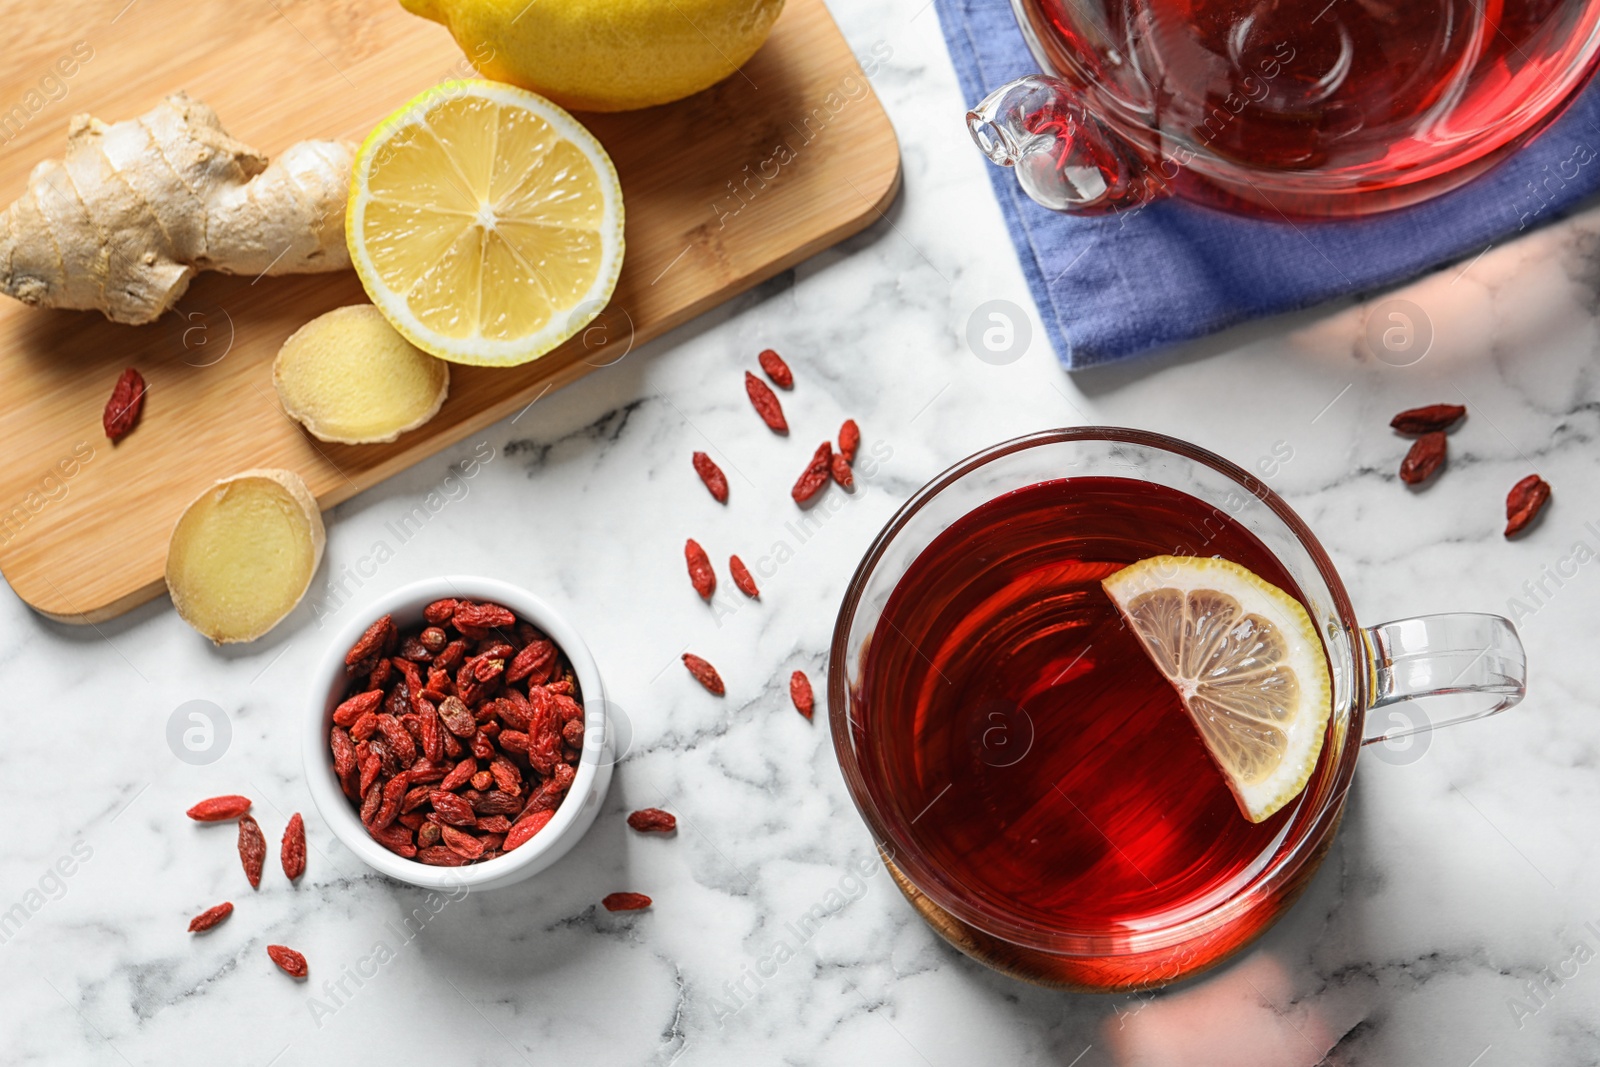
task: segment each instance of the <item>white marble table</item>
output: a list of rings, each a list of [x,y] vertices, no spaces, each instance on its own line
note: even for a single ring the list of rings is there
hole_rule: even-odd
[[[256,646],[214,651],[159,601],[97,628],[58,625],[0,597],[6,743],[0,750],[0,1061],[66,1063],[820,1064],[1437,1065],[1586,1064],[1600,1059],[1600,851],[1600,714],[1594,646],[1600,566],[1588,562],[1532,603],[1525,591],[1600,525],[1600,212],[1575,218],[1403,290],[1433,321],[1433,351],[1407,368],[1374,360],[1360,342],[1370,302],[1254,325],[1180,351],[1069,379],[1036,329],[1024,358],[998,367],[975,357],[962,340],[973,308],[995,298],[1031,305],[959,114],[963,108],[930,6],[884,0],[835,9],[857,52],[890,55],[873,80],[903,139],[906,190],[884,223],[333,512],[326,564],[305,607]],[[1245,464],[1289,450],[1272,482],[1318,529],[1367,620],[1454,609],[1502,611],[1521,596],[1533,684],[1525,704],[1498,719],[1440,733],[1410,766],[1363,760],[1339,842],[1301,904],[1244,957],[1212,976],[1158,995],[1094,998],[1038,990],[992,975],[939,942],[879,871],[839,904],[799,953],[768,976],[755,973],[785,927],[872,859],[871,843],[844,790],[825,727],[791,711],[782,681],[798,666],[820,683],[838,598],[867,540],[914,488],[963,454],[1028,430],[1093,421],[1152,428],[1192,439]],[[377,877],[333,841],[302,784],[298,734],[304,683],[330,625],[387,588],[446,570],[499,574],[563,603],[586,632],[635,735],[598,824],[572,855],[531,883],[444,903]],[[305,812],[312,846],[308,875],[292,889],[274,869],[257,893],[243,885],[228,829],[197,828],[181,814],[198,797],[237,790],[253,796],[272,845],[290,811]],[[800,542],[786,493],[806,446],[854,415],[883,461],[818,533]],[[1402,446],[1384,426],[1401,406],[1461,397],[1472,407],[1445,478],[1418,496],[1395,480]],[[751,559],[787,540],[794,556],[764,583],[764,600],[717,619],[683,579],[683,538]],[[748,411],[739,374],[767,344],[788,354],[801,384],[786,398],[795,438],[773,438]],[[176,759],[164,732],[175,708],[198,699],[223,708],[232,733],[224,755],[206,766]],[[1504,490],[1534,468],[1555,486],[1556,502],[1535,536],[1509,544],[1498,535]],[[734,503],[718,510],[694,480],[687,456],[709,444],[729,461]],[[723,667],[729,696],[709,700],[675,663],[687,643]],[[653,803],[678,811],[684,828],[665,841],[628,832],[622,814]],[[267,963],[268,942],[294,944],[311,957],[312,981],[294,984]],[[201,940],[184,932],[188,917],[224,897],[240,906],[230,922]],[[616,888],[650,892],[651,912],[613,917],[594,904]],[[446,503],[401,537],[396,522],[433,491]]]

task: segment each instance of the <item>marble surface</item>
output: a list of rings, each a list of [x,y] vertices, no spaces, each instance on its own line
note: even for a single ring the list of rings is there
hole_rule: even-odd
[[[886,0],[835,7],[857,52],[887,56],[872,80],[903,138],[906,191],[880,225],[334,511],[326,561],[306,604],[272,635],[242,650],[213,650],[159,601],[95,628],[53,624],[0,595],[7,815],[0,832],[0,1062],[21,1063],[945,1064],[1188,1065],[1590,1064],[1600,1059],[1600,910],[1600,713],[1594,649],[1600,518],[1600,210],[1508,244],[1392,295],[1244,328],[1186,349],[1071,378],[1058,369],[1038,330],[1014,363],[979,360],[964,338],[974,310],[995,299],[1031,307],[961,114],[931,6]],[[1368,621],[1443,610],[1517,610],[1533,669],[1528,700],[1501,718],[1440,732],[1413,762],[1363,758],[1340,838],[1303,901],[1255,947],[1215,975],[1157,994],[1089,998],[1031,988],[987,972],[938,941],[873,863],[872,843],[846,795],[825,727],[791,711],[782,681],[796,667],[821,682],[834,611],[871,535],[918,485],[971,450],[1034,429],[1084,423],[1122,423],[1187,437],[1244,464],[1287,453],[1268,479],[1318,530]],[[543,876],[504,890],[439,899],[380,879],[334,842],[302,783],[299,741],[305,679],[332,624],[395,585],[446,571],[484,572],[521,583],[562,604],[587,635],[633,736],[598,822],[574,852]],[[787,489],[807,447],[853,415],[880,462],[815,535],[795,538]],[[1394,475],[1404,444],[1385,429],[1393,410],[1442,398],[1470,404],[1444,479],[1413,494]],[[684,581],[681,545],[691,535],[718,557],[793,553],[763,581],[763,601],[708,611]],[[229,828],[195,826],[181,812],[198,797],[235,790],[254,796],[275,860],[259,892],[243,885]],[[789,441],[772,436],[750,414],[739,372],[767,344],[784,350],[797,370]],[[1398,297],[1420,308],[1435,336],[1426,358],[1376,360],[1363,340],[1372,308]],[[1499,536],[1505,489],[1534,469],[1555,485],[1556,501],[1535,535],[1511,544]],[[229,737],[208,765],[178,759],[168,721],[189,701],[220,709]],[[307,876],[291,888],[275,870],[276,838],[291,811],[305,812],[312,849]],[[696,484],[687,459],[698,448],[726,460],[734,500],[722,510]],[[729,695],[711,700],[675,664],[687,645],[723,666]],[[632,835],[621,816],[645,804],[675,809],[683,825],[674,839]],[[786,923],[822,904],[827,918],[789,960],[770,963]],[[311,958],[311,982],[294,984],[267,963],[265,944],[290,943]],[[187,918],[221,898],[239,905],[231,921],[201,939],[184,933]],[[610,916],[595,903],[618,888],[651,893],[652,911]],[[432,494],[436,509],[401,537],[396,522]]]

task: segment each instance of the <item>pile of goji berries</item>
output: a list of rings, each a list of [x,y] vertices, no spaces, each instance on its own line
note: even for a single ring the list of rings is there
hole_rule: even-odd
[[[447,599],[427,605],[420,625],[402,632],[388,614],[373,623],[346,655],[347,695],[334,711],[329,741],[335,773],[371,838],[398,855],[429,865],[453,867],[493,859],[524,844],[548,824],[574,781],[583,744],[584,712],[578,681],[562,650],[534,626],[499,604]]]
[[[1447,454],[1447,434],[1466,414],[1466,406],[1440,403],[1406,410],[1394,416],[1389,425],[1397,432],[1415,438],[1399,469],[1400,479],[1409,485],[1420,485],[1436,474],[1444,465]],[[1550,485],[1537,475],[1530,475],[1517,483],[1507,496],[1505,537],[1510,538],[1524,531],[1537,517],[1551,497]]]
[[[238,830],[237,849],[245,875],[252,888],[259,888],[267,855],[266,839],[257,821],[248,813],[252,803],[249,798],[239,795],[224,795],[206,799],[191,807],[186,813],[191,820],[210,823],[236,821]],[[289,819],[281,841],[280,858],[283,871],[291,883],[300,878],[306,866],[306,842],[303,818],[296,812]],[[308,972],[306,960],[299,952],[281,945],[268,945],[267,952],[272,961],[292,977],[305,978]],[[225,901],[202,912],[191,920],[188,929],[192,933],[200,933],[212,929],[230,917],[234,910],[233,902]]]
[[[806,504],[832,480],[848,492],[854,489],[852,465],[861,441],[859,426],[849,418],[840,427],[836,444],[825,440],[817,448],[790,492],[796,504]],[[789,428],[780,400],[766,383],[747,369],[744,376],[746,392],[757,414],[773,432],[787,435]],[[691,584],[702,598],[710,602],[716,587],[716,575],[707,552],[692,537],[685,544],[685,557]],[[692,457],[693,467],[714,499],[725,505],[729,498],[728,478],[706,452],[695,452]],[[725,684],[712,664],[697,655],[685,653],[682,658],[687,671],[713,695],[725,695]],[[757,357],[763,372],[779,387],[788,391],[794,387],[793,371],[774,349],[765,349]],[[814,698],[810,682],[802,671],[794,671],[790,679],[790,692],[795,708],[809,720],[814,714]],[[736,554],[729,557],[729,570],[736,587],[748,598],[760,599],[760,591],[745,564]]]

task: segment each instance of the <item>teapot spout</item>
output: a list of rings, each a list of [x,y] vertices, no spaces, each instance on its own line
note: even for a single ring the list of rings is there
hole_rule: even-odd
[[[1018,182],[1029,197],[1050,210],[1083,215],[1094,215],[1127,211],[1166,194],[1166,186],[1145,153],[1089,113],[1070,84],[1046,75],[1030,75],[999,87],[967,113],[967,126],[972,139],[993,163],[1014,168]]]

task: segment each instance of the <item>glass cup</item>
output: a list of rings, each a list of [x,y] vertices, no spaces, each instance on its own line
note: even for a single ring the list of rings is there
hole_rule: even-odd
[[[1487,169],[1546,127],[1579,94],[1600,61],[1600,4],[1593,0],[1420,0],[1384,5],[1324,0],[1012,0],[1016,20],[1042,73],[1003,85],[968,113],[969,130],[989,159],[1014,171],[1027,195],[1052,210],[1084,214],[1126,211],[1169,193],[1270,218],[1362,215],[1411,204],[1457,187]],[[1580,143],[1555,167],[1563,184],[1596,156]]]
[[[1204,449],[1163,435],[1121,428],[1086,427],[1037,433],[994,446],[954,465],[910,498],[875,539],[849,585],[834,631],[828,678],[830,718],[835,749],[850,793],[902,891],[936,930],[964,952],[1001,971],[1039,984],[1093,991],[1124,991],[1163,985],[1206,969],[1245,946],[1289,908],[1309,881],[1333,840],[1361,748],[1496,713],[1517,704],[1525,693],[1526,663],[1521,643],[1510,621],[1487,613],[1434,615],[1362,627],[1334,567],[1308,527],[1275,493],[1248,472]],[[1161,925],[1111,932],[1029,922],[962,892],[954,873],[929,860],[916,829],[862,772],[875,740],[858,711],[865,651],[890,596],[915,559],[954,521],[1001,495],[1040,482],[1079,476],[1137,478],[1180,491],[1221,511],[1260,540],[1293,578],[1322,640],[1332,679],[1332,710],[1326,750],[1302,800],[1303,807],[1244,884],[1202,913]],[[1382,709],[1387,729],[1369,728],[1368,714]]]

